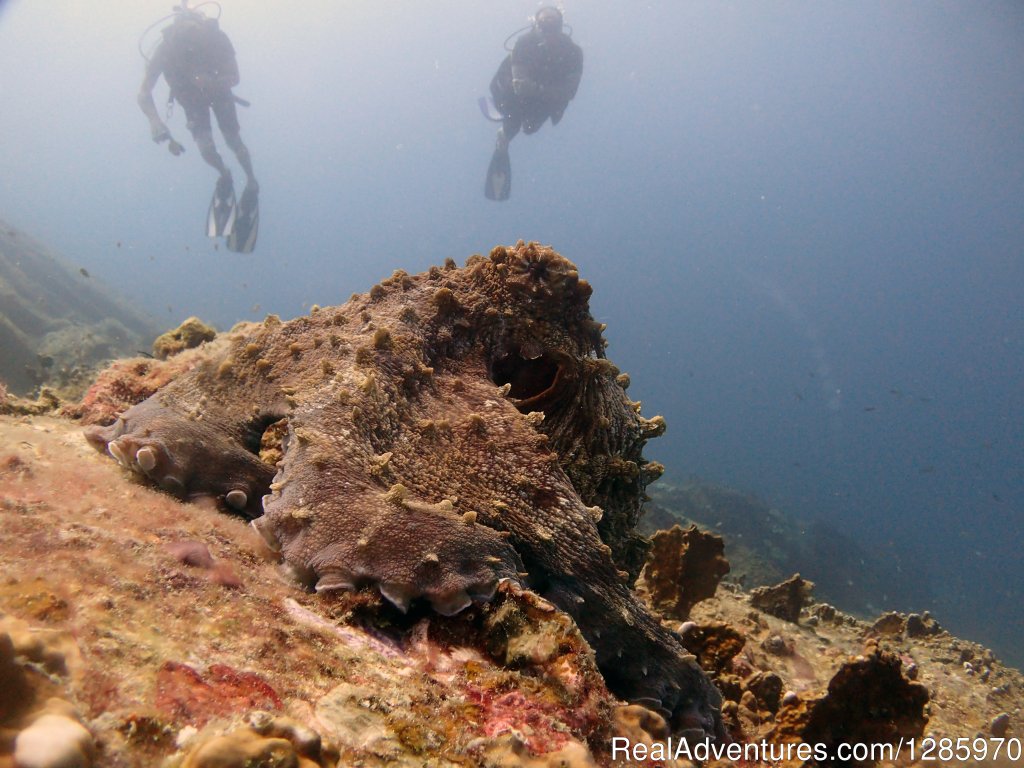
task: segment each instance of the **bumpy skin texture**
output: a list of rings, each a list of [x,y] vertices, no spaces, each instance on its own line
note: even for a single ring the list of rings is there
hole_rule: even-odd
[[[236,327],[228,355],[210,359],[121,415],[113,425],[86,431],[92,444],[181,497],[217,495],[228,508],[247,516],[301,578],[318,590],[376,587],[401,609],[423,597],[444,615],[491,597],[500,578],[511,578],[540,593],[573,617],[592,646],[610,688],[624,698],[662,710],[680,733],[697,729],[721,738],[720,696],[676,638],[645,610],[627,584],[641,551],[634,531],[645,485],[661,471],[640,456],[645,440],[664,431],[663,419],[644,419],[623,391],[628,382],[604,357],[601,327],[588,313],[589,284],[579,279],[575,266],[549,248],[519,242],[514,248],[497,247],[488,258],[473,256],[461,270],[452,262],[415,277],[399,272],[341,307],[320,309],[284,324],[273,315],[261,324]],[[283,457],[275,470],[257,457],[261,434],[268,425],[284,418],[288,424]]]

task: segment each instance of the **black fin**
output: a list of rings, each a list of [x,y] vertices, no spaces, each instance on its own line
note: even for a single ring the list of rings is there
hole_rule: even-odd
[[[219,178],[209,207],[207,219],[207,237],[214,238],[229,235],[232,230],[236,216],[236,202],[231,175],[227,175]]]
[[[250,253],[254,250],[258,234],[259,222],[258,187],[254,184],[249,184],[245,188],[239,201],[233,227],[227,238],[227,247],[230,251],[240,253]]]
[[[493,155],[488,169],[484,192],[487,199],[501,201],[509,198],[511,187],[511,172],[509,152],[507,148],[496,148]]]

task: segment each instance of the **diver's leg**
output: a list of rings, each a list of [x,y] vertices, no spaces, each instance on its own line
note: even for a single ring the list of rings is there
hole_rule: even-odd
[[[522,123],[521,115],[517,112],[515,114],[507,115],[503,121],[502,126],[498,131],[497,136],[496,148],[503,151],[507,149],[509,143],[520,130]]]
[[[191,104],[183,102],[186,113],[188,130],[191,134],[204,161],[219,172],[221,179],[231,179],[231,174],[217,151],[213,138],[209,104]]]
[[[213,110],[225,142],[236,156],[247,177],[247,186],[256,189],[258,185],[254,176],[250,153],[240,136],[240,126],[233,97],[230,95],[213,103]]]
[[[201,133],[192,133],[201,155],[206,163],[217,170],[222,178],[229,178],[231,175],[229,170],[224,163],[215,146],[212,135],[212,131],[208,131]]]
[[[547,106],[542,103],[528,103],[524,105],[522,115],[522,127],[524,134],[530,135],[538,131],[549,116],[549,112]]]
[[[257,186],[257,182],[254,176],[250,153],[245,145],[242,141],[239,134],[225,134],[225,141],[235,154],[239,163],[245,172],[247,177],[247,186],[253,187]]]

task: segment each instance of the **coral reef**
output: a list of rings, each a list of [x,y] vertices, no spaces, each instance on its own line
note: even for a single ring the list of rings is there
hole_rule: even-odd
[[[827,745],[830,750],[839,744],[893,744],[901,738],[917,739],[923,734],[926,723],[925,706],[928,701],[928,691],[923,685],[910,681],[902,674],[900,656],[890,652],[884,652],[873,646],[865,654],[843,664],[829,682],[826,694],[810,698],[792,697],[777,713],[775,726],[766,738],[775,743],[798,742]]]
[[[61,415],[80,420],[83,425],[110,424],[120,412],[147,399],[158,390],[205,360],[218,349],[225,349],[228,345],[228,338],[224,335],[202,347],[182,351],[165,360],[146,357],[137,357],[115,361],[98,375],[79,402],[65,404],[60,408]]]
[[[0,220],[0,350],[0,377],[15,394],[26,395],[44,382],[63,399],[77,398],[94,375],[95,366],[147,346],[156,333],[154,321],[105,288],[83,271],[72,267],[32,238]]]
[[[92,737],[92,765],[123,768],[235,765],[242,759],[301,766],[615,766],[639,765],[610,755],[611,738],[622,737],[638,744],[664,744],[671,732],[663,718],[645,707],[624,706],[607,692],[592,653],[572,621],[531,592],[505,581],[491,602],[445,618],[415,603],[404,615],[371,590],[310,595],[284,578],[259,537],[242,521],[205,505],[185,504],[140,484],[89,448],[75,422],[47,416],[0,417],[0,766],[12,766],[15,738],[45,711],[78,722]],[[893,622],[861,622],[823,603],[805,608],[797,625],[754,609],[749,593],[728,582],[695,606],[680,630],[683,643],[709,665],[726,699],[722,711],[734,740],[756,744],[778,729],[779,738],[818,738],[851,726],[858,696],[886,693],[872,679],[906,692],[904,677],[929,689],[930,703],[922,737],[1019,737],[1024,706],[1024,675],[1003,665],[989,650],[941,630],[914,636]],[[221,564],[235,572],[238,585],[227,587],[209,576]],[[846,703],[827,704],[833,678]],[[913,726],[914,712],[895,721]],[[176,686],[165,685],[173,669]]]
[[[118,417],[112,426],[87,430],[88,440],[132,470],[183,498],[214,497],[229,510],[253,518],[256,528],[303,582],[321,592],[373,587],[404,612],[421,597],[445,616],[488,601],[501,581],[521,582],[572,616],[596,652],[597,663],[615,694],[663,710],[676,730],[722,736],[717,692],[685,649],[646,609],[626,583],[644,549],[634,531],[645,486],[663,470],[640,455],[645,442],[665,430],[662,418],[646,419],[625,395],[619,371],[605,358],[601,327],[588,312],[589,287],[570,262],[545,246],[521,243],[470,258],[461,270],[451,261],[416,277],[399,272],[341,307],[319,309],[285,324],[271,315],[262,325],[238,327],[229,334],[230,346],[212,348],[195,367]],[[285,419],[288,428],[276,469],[258,457],[264,430]]]
[[[185,350],[196,348],[202,344],[213,340],[218,335],[214,328],[204,323],[198,317],[188,317],[178,328],[166,332],[157,337],[152,346],[154,356],[158,359],[163,360],[173,356]]]
[[[39,415],[54,412],[60,407],[60,399],[54,392],[47,387],[43,387],[35,400],[18,397],[8,392],[5,385],[0,381],[0,415],[17,415],[24,416]]]
[[[6,655],[0,653],[0,680],[16,698],[0,697],[0,706],[19,706],[1,713],[0,766],[20,732],[48,698],[59,695],[75,705],[95,739],[97,766],[151,766],[167,758],[210,766],[223,755],[275,756],[326,765],[481,765],[505,747],[543,763],[548,753],[590,755],[614,728],[615,699],[608,693],[590,648],[568,616],[529,591],[504,581],[491,602],[446,619],[419,605],[404,615],[371,590],[310,595],[282,578],[260,537],[238,519],[128,483],[114,464],[102,461],[65,421],[41,418],[0,423],[0,502],[5,522],[0,532],[4,579],[0,586],[0,612],[23,618]],[[238,585],[229,589],[205,575],[221,562],[236,570]]]
[[[895,544],[864,546],[856,532],[840,529],[821,519],[802,519],[785,510],[773,507],[755,495],[694,479],[676,486],[663,479],[648,489],[651,499],[640,522],[639,530],[648,536],[677,524],[687,527],[694,524],[723,536],[728,543],[728,557],[731,569],[728,579],[749,588],[776,584],[795,572],[800,572],[815,583],[815,591],[830,602],[863,616],[874,616],[883,604],[895,607],[934,604],[941,592],[923,562]]]

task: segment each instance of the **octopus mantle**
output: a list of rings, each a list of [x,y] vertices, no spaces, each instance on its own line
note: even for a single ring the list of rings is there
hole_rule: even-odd
[[[647,611],[629,588],[644,555],[643,541],[634,533],[645,485],[662,471],[640,455],[645,441],[664,432],[662,418],[644,419],[624,391],[629,381],[605,358],[601,327],[588,312],[589,287],[570,262],[547,247],[521,243],[470,258],[461,270],[452,261],[413,277],[401,271],[338,308],[314,308],[311,314],[285,323],[274,317],[233,328],[228,353],[212,356],[106,426],[88,428],[87,437],[96,447],[179,497],[215,496],[230,511],[246,515],[299,578],[318,591],[374,586],[401,610],[422,597],[444,615],[490,599],[501,579],[512,579],[537,592],[573,617],[592,646],[609,687],[619,696],[661,710],[678,732],[699,731],[721,738],[720,696],[678,640]],[[276,465],[260,459],[261,444],[268,433],[284,434]]]

